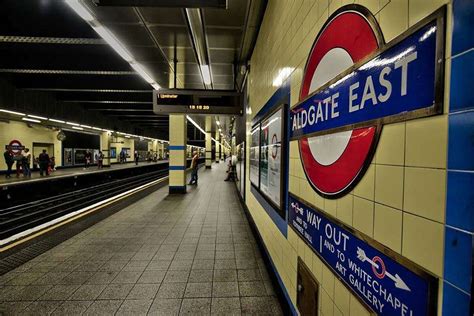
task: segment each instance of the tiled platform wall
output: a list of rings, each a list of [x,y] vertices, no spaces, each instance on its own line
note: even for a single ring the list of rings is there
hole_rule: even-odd
[[[418,264],[439,278],[438,311],[442,311],[443,292],[445,276],[454,290],[465,289],[469,294],[471,263],[472,233],[474,228],[472,210],[474,175],[474,146],[472,142],[474,130],[474,115],[471,91],[474,86],[472,77],[467,78],[463,70],[474,65],[473,37],[463,33],[469,28],[466,10],[473,10],[473,2],[468,0],[455,1],[433,0],[403,0],[317,1],[269,1],[251,62],[249,93],[252,113],[256,114],[277,89],[272,82],[282,68],[290,68],[291,107],[297,103],[306,60],[312,45],[321,27],[332,13],[344,4],[357,3],[365,6],[375,15],[387,43],[444,4],[448,4],[446,45],[445,98],[443,115],[384,126],[376,153],[369,168],[361,182],[348,195],[336,200],[325,199],[316,194],[307,181],[301,165],[297,141],[290,142],[289,191],[304,199]],[[322,286],[320,305],[322,315],[363,315],[368,313],[360,303],[297,235],[289,228],[287,237],[281,233],[250,191],[247,182],[247,204],[291,300],[296,305],[296,278],[297,256],[302,257]],[[451,251],[463,251],[462,255],[468,262],[459,263],[466,271],[462,276],[455,274],[448,279],[449,270],[444,264],[450,262]],[[460,234],[464,249],[446,246],[445,260],[445,233],[447,238],[453,234]],[[461,37],[464,44],[458,44],[457,37]],[[445,300],[451,300],[451,295],[445,295]],[[467,226],[465,216],[471,220]],[[456,283],[458,279],[463,281],[462,285]],[[452,38],[454,23],[454,44]],[[461,207],[459,201],[466,201]],[[454,92],[450,98],[450,90]]]

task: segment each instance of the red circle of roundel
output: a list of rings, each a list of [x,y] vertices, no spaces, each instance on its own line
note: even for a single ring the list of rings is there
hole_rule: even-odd
[[[316,160],[311,151],[307,137],[299,140],[300,151],[305,173],[311,183],[319,193],[330,197],[344,192],[356,179],[362,170],[366,161],[370,156],[371,148],[376,140],[378,131],[376,125],[353,130],[347,145],[341,155],[332,163],[328,165],[322,165]],[[316,40],[314,44],[307,62],[300,93],[300,101],[307,97],[314,74],[323,57],[333,48],[342,48],[347,52],[355,63],[361,60],[379,48],[378,31],[373,29],[364,15],[354,10],[350,10],[335,15],[327,24]]]

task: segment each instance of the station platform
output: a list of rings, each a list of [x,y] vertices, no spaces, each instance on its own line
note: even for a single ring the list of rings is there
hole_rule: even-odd
[[[143,166],[147,166],[155,164],[159,164],[168,163],[168,160],[163,160],[156,162],[139,162],[137,166],[135,163],[130,162],[122,164],[113,164],[107,167],[101,168],[103,169],[98,169],[97,166],[92,166],[87,169],[80,167],[63,168],[53,171],[50,175],[46,176],[47,175],[41,176],[39,171],[32,171],[31,177],[24,177],[22,173],[18,178],[14,169],[12,173],[11,178],[6,178],[5,175],[0,176],[0,187],[3,185],[14,185],[18,183],[22,183],[32,181],[37,181],[46,180],[52,178],[57,178],[73,176],[95,173],[112,171],[117,170],[129,168],[134,168]]]
[[[187,315],[279,315],[283,314],[263,258],[236,192],[234,183],[225,182],[225,164],[214,164],[212,169],[200,169],[198,186],[188,186],[188,193],[184,195],[168,195],[168,188],[164,187],[92,226],[64,242],[0,277],[0,315],[30,314],[39,315],[45,314],[62,315],[82,314],[87,315]]]

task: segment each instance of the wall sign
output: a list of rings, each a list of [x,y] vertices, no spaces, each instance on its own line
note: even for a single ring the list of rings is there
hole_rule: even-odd
[[[20,155],[23,149],[24,151],[25,147],[25,146],[22,145],[20,141],[16,140],[12,140],[8,145],[5,145],[5,149],[8,150],[9,150],[15,155]]]
[[[338,197],[348,191],[360,179],[371,160],[383,124],[442,113],[444,54],[444,7],[388,44],[383,46],[382,34],[373,17],[365,8],[357,5],[351,5],[341,8],[332,15],[317,38],[307,62],[300,95],[301,102],[292,109],[290,114],[291,140],[298,139],[303,164],[306,175],[317,192],[326,197]]]
[[[358,296],[379,315],[404,315],[411,316],[436,314],[437,282],[435,278],[400,256],[387,249],[382,249],[382,246],[371,246],[368,242],[369,238],[349,230],[319,211],[314,209],[290,194],[289,201],[289,224],[345,283]]]

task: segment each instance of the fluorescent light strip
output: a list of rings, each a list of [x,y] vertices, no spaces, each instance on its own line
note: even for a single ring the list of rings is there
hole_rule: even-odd
[[[197,128],[204,134],[206,134],[206,133],[194,120],[193,121],[189,115],[186,115],[186,118]]]
[[[210,71],[209,65],[201,65],[201,69],[203,77],[204,82],[206,85],[210,85],[211,84],[211,80]]]
[[[48,120],[48,118],[39,116],[31,115],[27,115],[27,116],[35,119],[44,120]]]
[[[74,126],[71,128],[78,130],[83,130],[83,128],[81,127]]]
[[[93,127],[86,125],[79,125],[84,128],[89,128],[90,129]]]
[[[8,110],[0,109],[0,112],[4,112],[5,113],[17,115],[21,116],[25,116],[26,114],[18,112]]]
[[[66,122],[61,120],[53,119],[49,118],[51,119],[48,120],[53,122],[65,124]]]
[[[79,0],[66,0],[66,3],[83,19],[88,22],[93,29],[126,61],[127,61],[134,70],[156,90],[158,90],[161,88],[159,84],[155,82],[143,67],[143,66],[136,62],[135,58],[132,55],[120,41],[116,38],[114,34],[105,27],[92,15],[84,4]],[[207,70],[209,74],[209,69],[207,69]],[[209,76],[209,82],[210,80],[210,74]]]
[[[80,124],[71,122],[66,122],[67,125],[76,126],[80,126]]]
[[[22,119],[23,121],[27,121],[37,123],[41,123],[41,121],[36,119],[34,119],[23,117]]]
[[[83,19],[89,22],[93,21],[95,19],[94,18],[90,13],[79,1],[80,0],[66,0],[66,3]]]

